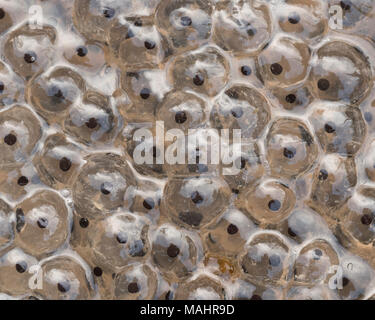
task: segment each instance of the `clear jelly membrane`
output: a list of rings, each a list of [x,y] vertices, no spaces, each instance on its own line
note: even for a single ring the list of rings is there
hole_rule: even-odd
[[[294,299],[373,299],[375,295],[375,117],[374,65],[375,59],[375,2],[370,0],[64,0],[0,0],[0,299],[247,299],[251,300]],[[215,161],[214,151],[239,150],[228,155],[230,161]],[[220,142],[194,145],[189,138],[204,140],[203,129],[211,133],[210,141]],[[149,161],[136,161],[140,148]],[[183,161],[165,161],[167,152]],[[230,132],[224,141],[223,132]]]

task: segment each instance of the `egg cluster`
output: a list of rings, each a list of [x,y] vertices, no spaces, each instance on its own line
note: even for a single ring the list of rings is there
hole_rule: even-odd
[[[375,295],[375,148],[375,91],[373,87],[375,54],[375,4],[369,0],[92,0],[0,0],[0,299],[372,299]],[[185,157],[196,158],[195,163],[139,163],[134,160],[135,149],[144,141],[136,138],[138,128],[148,128],[151,133],[150,152],[154,160],[171,145],[171,141],[165,143],[162,150],[155,143],[157,121],[162,122],[166,130],[179,128],[187,137],[191,129],[241,130],[241,154],[232,162],[239,171],[230,176],[222,172],[231,165],[199,160],[214,147],[198,148]],[[236,144],[231,135],[228,143]]]

